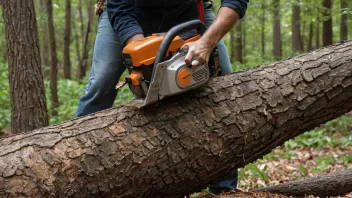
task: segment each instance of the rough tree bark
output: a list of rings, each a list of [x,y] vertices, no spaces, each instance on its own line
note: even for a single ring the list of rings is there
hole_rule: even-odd
[[[306,179],[280,184],[273,186],[271,186],[256,190],[253,190],[253,192],[264,192],[277,193],[291,196],[300,197],[305,197],[305,195],[312,195],[322,197],[337,196],[344,195],[352,191],[352,170],[347,170],[345,171],[337,172],[322,176],[318,176]]]
[[[48,125],[48,119],[45,94],[43,78],[41,71],[41,65],[37,27],[36,20],[36,16],[34,8],[33,0],[12,0],[3,2],[3,16],[4,18],[8,60],[8,73],[10,90],[11,112],[11,129],[12,133],[17,133],[37,129]]]
[[[118,107],[25,134],[7,138],[0,141],[0,195],[6,197],[106,197],[138,196],[155,197],[157,193],[162,193],[169,197],[178,197],[202,188],[211,182],[221,179],[231,171],[255,160],[270,152],[274,148],[288,140],[327,121],[337,117],[352,109],[352,40],[291,59],[213,79],[202,92],[193,92],[168,98],[157,104],[139,110],[125,106]]]

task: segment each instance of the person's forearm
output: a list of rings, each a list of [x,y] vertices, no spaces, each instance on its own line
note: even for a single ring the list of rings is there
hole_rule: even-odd
[[[126,41],[126,45],[136,40],[139,40],[144,38],[144,35],[142,34],[136,34],[131,37]]]
[[[123,44],[127,44],[127,41],[131,39],[132,38],[136,38],[135,34],[136,35],[140,35],[139,34],[143,35],[143,31],[139,24],[138,25],[137,16],[134,12],[134,7],[135,1],[133,0],[107,0],[107,10],[110,22],[113,28],[117,34],[120,40]]]
[[[214,48],[218,42],[225,34],[229,32],[239,19],[240,17],[238,13],[232,9],[227,7],[221,7],[219,10],[217,15],[215,19],[209,28],[201,38],[203,42],[208,43],[210,44],[212,48]]]

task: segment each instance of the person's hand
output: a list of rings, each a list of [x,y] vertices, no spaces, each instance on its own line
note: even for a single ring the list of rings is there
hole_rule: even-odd
[[[189,49],[188,50],[188,52],[186,56],[185,61],[187,64],[191,64],[193,66],[198,66],[203,64],[206,62],[207,62],[214,47],[210,44],[201,39],[198,40],[193,42],[187,43],[182,47]]]

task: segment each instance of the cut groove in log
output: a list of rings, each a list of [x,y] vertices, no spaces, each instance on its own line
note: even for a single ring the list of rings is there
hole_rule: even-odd
[[[304,197],[307,195],[312,195],[321,197],[336,196],[342,196],[352,191],[352,170],[343,171],[320,176],[318,176],[306,179],[299,180],[267,187],[251,191],[252,192],[264,192],[277,193],[285,195],[293,196],[298,197]]]
[[[0,141],[0,196],[9,197],[106,197],[139,196],[152,197],[159,193],[169,197],[178,197],[201,189],[209,183],[223,178],[229,171],[243,166],[261,157],[286,141],[325,122],[352,110],[352,42],[350,41],[314,51],[305,55],[221,77],[216,78],[201,92],[188,93],[166,99],[158,104],[140,110],[122,106],[56,125],[36,130],[31,133],[8,137]]]

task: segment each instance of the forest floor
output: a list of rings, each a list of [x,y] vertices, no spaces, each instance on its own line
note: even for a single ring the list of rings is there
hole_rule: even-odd
[[[280,198],[285,196],[276,194],[258,193],[249,193],[248,190],[264,187],[315,176],[331,173],[348,169],[352,169],[352,112],[335,120],[329,122],[311,131],[305,133],[287,142],[283,145],[275,149],[270,153],[253,163],[251,163],[239,170],[239,176],[238,191],[216,196],[209,194],[207,189],[200,193],[193,194],[189,197],[215,197],[219,198],[228,197],[247,197],[268,198],[275,197]],[[352,193],[344,196],[347,198],[352,198]],[[310,198],[314,198],[314,196],[306,196]]]

